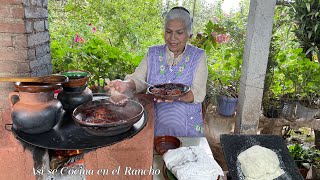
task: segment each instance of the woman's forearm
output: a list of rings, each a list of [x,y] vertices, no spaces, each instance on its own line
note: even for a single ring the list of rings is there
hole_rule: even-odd
[[[127,88],[126,88],[128,92],[132,92],[131,93],[136,91],[136,87],[135,83],[132,79],[128,79],[124,81],[126,84]]]

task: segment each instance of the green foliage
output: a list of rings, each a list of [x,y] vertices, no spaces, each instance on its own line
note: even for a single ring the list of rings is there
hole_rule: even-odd
[[[74,37],[64,37],[56,38],[60,41],[58,42],[54,37],[51,43],[52,59],[52,63],[55,71],[57,72],[66,71],[72,69],[80,69],[89,71],[91,74],[91,76],[89,84],[92,85],[104,86],[105,84],[104,79],[108,78],[111,79],[124,78],[127,73],[132,73],[134,69],[142,58],[138,56],[134,59],[129,53],[125,53],[119,49],[108,44],[101,38],[99,31],[92,31],[92,25],[87,25],[87,29],[82,27],[83,31],[78,33],[83,33],[83,37],[78,34]],[[64,43],[61,43],[61,39]]]
[[[291,32],[290,29],[292,23],[291,19],[288,15],[290,8],[283,6],[276,6],[274,17],[274,21],[273,25],[272,34],[269,51],[268,62],[266,73],[264,88],[262,104],[264,113],[270,109],[276,109],[281,111],[283,105],[283,101],[288,101],[289,98],[291,101],[294,96],[295,91],[294,87],[297,83],[292,82],[296,80],[290,76],[295,75],[283,68],[278,66],[286,66],[288,62],[287,59],[292,59],[291,64],[295,62],[298,58],[296,59],[297,53],[290,51],[293,49],[298,48],[297,44],[292,41],[295,37]],[[290,66],[293,68],[295,66]]]
[[[157,7],[161,4],[159,0],[150,0],[146,1],[142,0],[130,1],[97,1],[91,0],[85,1],[70,0],[66,1],[53,1],[49,2],[49,15],[51,42],[51,49],[52,61],[54,73],[75,69],[81,69],[91,71],[90,85],[98,85],[103,86],[105,78],[113,79],[120,78],[124,78],[126,74],[132,73],[134,69],[140,62],[148,47],[152,45],[163,43],[162,32],[162,24],[161,9]],[[81,41],[75,42],[77,38],[81,37]]]
[[[207,98],[214,100],[217,94],[229,97],[238,97],[239,87],[239,82],[242,64],[242,58],[244,49],[246,26],[247,18],[249,7],[249,1],[244,1],[241,5],[240,10],[229,14],[224,14],[221,7],[222,1],[218,1],[214,9],[215,16],[205,24],[202,32],[197,33],[197,36],[193,37],[191,43],[206,50],[208,67],[209,73],[207,87]]]
[[[300,144],[295,144],[288,146],[289,151],[298,168],[306,167],[310,167],[313,164],[317,164],[320,157],[320,150],[316,149],[315,147],[305,148]]]
[[[141,54],[146,52],[145,49],[149,46],[163,42],[162,35],[162,28],[161,7],[161,1],[155,0],[150,0],[146,1],[142,0],[128,1],[101,1],[89,0],[85,2],[74,0],[69,0],[64,8],[65,12],[68,16],[67,20],[72,24],[86,24],[90,22],[95,25],[102,33],[102,38],[108,40],[110,44],[117,47],[122,50]],[[75,25],[75,30],[79,29]]]
[[[309,59],[319,60],[319,56],[320,36],[320,31],[319,27],[320,23],[320,1],[318,0],[296,0],[291,4],[292,8],[291,16],[295,23],[295,27],[294,31],[298,41],[300,45],[304,50],[304,51]]]
[[[105,78],[114,79],[123,79],[127,73],[132,73],[135,67],[133,63],[134,60],[129,53],[124,53],[117,48],[110,45],[106,44],[100,39],[96,37],[92,39],[88,42],[82,47],[81,60],[80,66],[84,69],[88,70],[92,75],[91,80],[92,84],[100,85],[100,79],[104,80]]]
[[[303,4],[308,2],[296,1],[290,7],[282,6],[276,6],[275,18],[272,35],[266,79],[264,88],[263,107],[272,104],[272,99],[283,100],[291,99],[290,100],[304,99],[307,104],[311,104],[317,101],[320,90],[315,84],[319,84],[319,64],[310,61],[312,55],[307,53],[308,49],[305,43],[308,42],[310,47],[311,43],[298,37],[300,33],[307,33],[302,31],[308,24],[313,23],[311,19],[304,19],[302,13],[295,10],[307,8]],[[305,21],[304,25],[297,21],[297,19]]]
[[[316,63],[309,60],[306,56],[301,47],[296,49],[290,49],[286,51],[280,51],[277,57],[278,62],[278,66],[275,72],[274,80],[270,90],[272,91],[272,93],[279,97],[281,95],[288,94],[292,95],[291,99],[295,97],[307,102],[305,105],[311,106],[319,99],[318,94],[320,94],[320,89],[318,85],[320,82],[320,66]]]

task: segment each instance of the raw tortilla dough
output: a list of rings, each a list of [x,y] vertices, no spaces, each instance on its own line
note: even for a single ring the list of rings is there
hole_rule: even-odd
[[[239,154],[238,159],[241,165],[241,169],[245,177],[245,180],[269,180],[274,179],[278,177],[283,174],[284,174],[284,171],[280,168],[279,164],[280,164],[277,154],[273,151],[267,148],[257,145],[251,147]]]

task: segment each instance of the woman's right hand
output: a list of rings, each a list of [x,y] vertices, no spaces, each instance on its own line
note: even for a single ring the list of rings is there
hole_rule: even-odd
[[[118,79],[116,80],[110,81],[107,85],[106,87],[105,85],[105,90],[107,90],[111,88],[112,87],[120,93],[123,93],[132,91],[136,90],[133,88],[135,87],[134,84],[135,83],[130,81],[132,80],[127,81],[123,81],[123,80]],[[133,83],[133,85],[131,84]]]

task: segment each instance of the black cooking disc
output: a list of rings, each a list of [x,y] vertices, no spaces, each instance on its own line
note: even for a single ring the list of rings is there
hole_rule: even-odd
[[[60,121],[54,128],[47,132],[39,134],[28,134],[15,128],[15,125],[12,128],[13,133],[21,140],[33,145],[40,147],[49,149],[62,150],[90,149],[93,149],[114,144],[125,139],[133,137],[135,135],[143,129],[147,122],[147,114],[145,111],[144,114],[138,122],[134,124],[132,128],[125,132],[121,134],[113,136],[101,136],[93,135],[87,132],[73,121],[71,116],[69,113],[65,113]]]
[[[276,153],[280,162],[280,166],[286,173],[277,178],[277,180],[303,180],[303,178],[299,172],[298,168],[293,160],[285,142],[281,136],[273,135],[230,135],[224,134],[220,136],[220,140],[225,159],[229,170],[229,175],[232,180],[244,180],[244,176],[241,170],[239,161],[237,159],[238,155],[245,150],[255,145],[259,145],[270,149]]]

